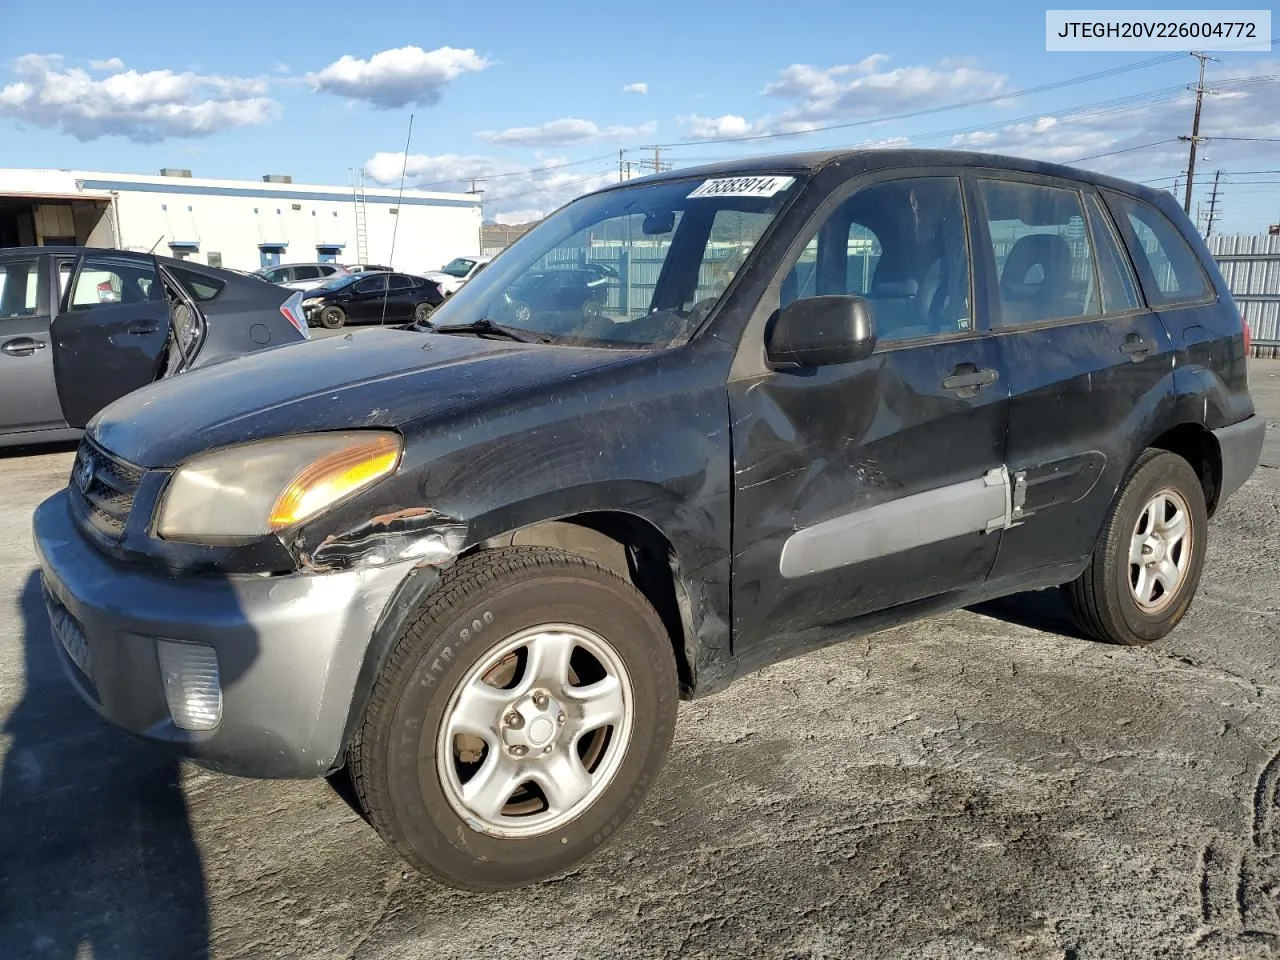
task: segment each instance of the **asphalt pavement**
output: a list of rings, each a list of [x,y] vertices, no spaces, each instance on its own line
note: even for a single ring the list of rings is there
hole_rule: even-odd
[[[54,657],[30,544],[31,509],[67,481],[70,449],[0,454],[0,601],[7,615],[0,619],[0,957],[112,960],[167,958],[654,958],[1036,958],[1269,957],[1280,951],[1280,713],[1280,362],[1256,362],[1252,370],[1255,399],[1269,426],[1261,467],[1215,519],[1201,591],[1185,623],[1157,648],[1137,650],[1103,646],[1074,636],[1053,593],[1028,595],[865,638],[768,668],[716,696],[683,706],[668,767],[635,820],[597,858],[564,877],[521,891],[487,897],[445,890],[408,871],[328,783],[240,781],[183,764],[106,726],[71,692]]]

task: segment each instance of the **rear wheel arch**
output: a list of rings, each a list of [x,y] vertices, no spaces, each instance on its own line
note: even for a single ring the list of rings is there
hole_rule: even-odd
[[[1178,455],[1188,462],[1199,478],[1204,495],[1206,507],[1209,517],[1213,516],[1217,508],[1222,479],[1222,459],[1220,447],[1212,432],[1202,424],[1194,421],[1179,424],[1166,430],[1148,443],[1146,447],[1167,451]]]

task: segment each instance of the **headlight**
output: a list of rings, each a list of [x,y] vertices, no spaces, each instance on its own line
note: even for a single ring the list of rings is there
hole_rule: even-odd
[[[349,431],[303,435],[241,444],[194,457],[177,470],[169,482],[160,509],[157,532],[164,539],[217,543],[244,542],[296,525],[396,470],[402,449],[400,435],[384,431]]]
[[[305,308],[319,306],[322,302],[323,298],[317,297],[303,299],[301,302],[301,306]]]

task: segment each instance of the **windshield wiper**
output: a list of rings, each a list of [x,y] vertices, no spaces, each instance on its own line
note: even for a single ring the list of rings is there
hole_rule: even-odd
[[[434,326],[435,333],[486,334],[497,336],[523,343],[549,343],[552,337],[518,327],[495,323],[487,318],[482,318],[469,323]]]

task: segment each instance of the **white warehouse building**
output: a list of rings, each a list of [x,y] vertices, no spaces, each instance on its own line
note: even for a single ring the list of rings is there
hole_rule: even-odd
[[[328,262],[380,264],[413,274],[438,269],[454,257],[479,254],[481,244],[481,206],[477,195],[425,191],[294,184],[288,176],[268,175],[257,181],[194,178],[188,170],[164,169],[159,176],[99,173],[83,171],[0,168],[0,246],[82,245],[151,251],[217,266],[253,270],[282,263]]]

